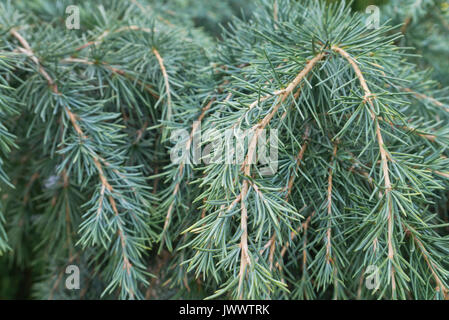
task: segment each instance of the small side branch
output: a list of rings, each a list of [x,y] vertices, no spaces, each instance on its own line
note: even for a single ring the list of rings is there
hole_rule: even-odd
[[[433,261],[430,260],[429,254],[427,250],[423,244],[412,232],[408,230],[408,234],[411,235],[411,236],[422,254],[427,265],[432,274],[432,275],[435,280],[437,286],[436,289],[437,292],[441,291],[442,292],[445,299],[448,300],[449,298],[449,290],[441,279],[436,272],[436,267]]]
[[[172,109],[171,111],[171,103],[172,105],[171,96],[170,87],[168,75],[164,64],[164,61],[160,54],[156,48],[153,48],[152,51],[155,55],[157,59],[161,69],[164,78],[166,94],[167,98],[167,120],[171,118]]]
[[[295,178],[300,165],[302,164],[302,161],[304,157],[304,155],[307,149],[310,135],[310,128],[308,125],[305,130],[304,136],[303,138],[304,142],[296,158],[296,160],[295,173],[290,177],[287,188],[286,200],[288,199],[292,191]]]
[[[197,130],[199,129],[199,125],[204,118],[207,112],[215,101],[215,97],[209,101],[209,102],[202,110],[198,120],[194,122],[192,126],[192,130],[188,140],[186,144],[186,148],[185,152],[188,162],[190,155],[190,151],[193,140]],[[165,234],[169,227],[172,215],[174,208],[174,200],[168,208],[166,216],[162,234]],[[180,164],[178,171],[178,177],[182,177],[185,167],[185,161]],[[179,191],[180,187],[180,181],[178,181],[175,186],[173,193],[173,197],[175,197]]]
[[[449,107],[444,104],[436,99],[434,98],[421,93],[416,92],[412,90],[409,88],[403,88],[401,89],[405,92],[411,93],[415,98],[422,100],[426,100],[430,101],[433,104],[444,109],[445,110],[449,112]]]

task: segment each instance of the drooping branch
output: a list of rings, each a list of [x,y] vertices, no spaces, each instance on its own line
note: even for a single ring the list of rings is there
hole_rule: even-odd
[[[252,103],[249,108],[256,106],[259,101],[266,100],[273,96],[280,96],[278,103],[273,107],[271,112],[263,118],[263,120],[252,128],[254,133],[248,146],[248,150],[242,168],[244,174],[247,178],[251,176],[251,165],[254,161],[257,143],[259,136],[275,115],[282,104],[304,78],[312,70],[314,66],[326,56],[326,53],[321,52],[309,61],[307,63],[305,67],[285,89],[276,91],[273,95],[269,95]],[[239,279],[239,288],[242,289],[243,280],[246,274],[246,269],[251,264],[248,249],[248,233],[247,229],[248,219],[248,211],[245,203],[245,199],[249,189],[249,184],[247,179],[245,179],[242,184],[241,193],[241,228],[242,232],[240,244],[241,252]],[[240,295],[240,298],[243,298],[243,290]]]
[[[15,30],[13,28],[10,32],[20,43],[24,47],[20,50],[27,55],[37,65],[39,73],[45,78],[53,93],[59,95],[61,95],[57,85],[53,79],[41,64],[37,56],[35,55],[26,39]],[[98,157],[94,156],[93,157],[94,164],[98,172],[102,186],[102,195],[99,200],[102,202],[104,198],[103,196],[105,187],[110,193],[115,192],[107,179]],[[78,122],[79,117],[75,114],[65,105],[64,109],[67,114],[74,129],[82,139],[88,139],[88,138],[81,128]],[[123,256],[124,266],[127,270],[128,274],[130,274],[130,269],[132,266],[125,254],[126,238],[121,229],[119,227],[118,232],[120,238],[123,251]],[[118,211],[115,200],[112,196],[108,196],[115,215],[118,216]],[[131,298],[134,292],[130,292]]]
[[[359,67],[357,61],[344,50],[337,46],[332,46],[332,50],[344,57],[352,67],[357,77],[364,92],[363,102],[368,103],[370,107],[369,110],[373,121],[375,125],[377,140],[382,161],[382,165],[384,184],[385,188],[384,193],[388,208],[388,257],[392,264],[393,262],[394,255],[393,240],[393,227],[394,221],[391,202],[390,204],[390,194],[392,187],[389,170],[389,156],[386,150],[378,119],[374,110],[373,100],[375,97],[371,92],[364,77],[362,72]],[[392,286],[393,292],[396,288],[395,286],[394,269],[393,265],[391,274],[392,280]]]

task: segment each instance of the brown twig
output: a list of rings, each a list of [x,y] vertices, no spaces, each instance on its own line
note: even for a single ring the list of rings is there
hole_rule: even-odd
[[[169,80],[166,68],[164,64],[164,61],[160,54],[156,48],[153,48],[152,51],[155,55],[157,59],[161,69],[164,78],[166,94],[167,98],[167,119],[170,119],[172,111],[171,108],[172,101],[171,100],[171,96]]]
[[[326,260],[328,264],[333,261],[331,257],[331,225],[330,221],[332,213],[332,199],[333,177],[333,169],[332,164],[329,169],[328,180],[327,201],[327,213],[329,220],[329,222],[326,234],[327,239],[326,248]],[[337,144],[334,144],[334,145],[332,157],[331,163],[332,161],[333,163],[336,158],[337,152]]]

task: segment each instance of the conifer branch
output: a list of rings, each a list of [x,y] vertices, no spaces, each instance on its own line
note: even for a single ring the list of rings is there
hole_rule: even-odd
[[[436,292],[442,292],[445,299],[449,301],[449,294],[448,296],[449,291],[448,289],[442,280],[441,280],[436,271],[436,267],[434,263],[435,262],[432,262],[428,252],[421,241],[418,239],[414,233],[406,228],[407,232],[407,234],[411,236],[416,244],[425,260],[428,267],[431,272],[431,273],[435,280],[437,286],[436,288]]]
[[[394,219],[390,201],[390,197],[389,193],[391,192],[392,188],[389,171],[388,163],[390,158],[385,148],[384,141],[382,136],[381,129],[374,110],[373,100],[375,97],[371,92],[363,75],[356,61],[344,50],[334,45],[331,49],[344,57],[352,67],[364,91],[364,95],[363,100],[365,103],[369,103],[370,107],[371,119],[375,122],[376,130],[376,134],[382,162],[385,190],[384,195],[388,204],[388,255],[389,259],[392,263],[394,258],[393,237],[393,229]],[[394,268],[393,266],[391,275],[392,279],[392,289],[395,290]]]
[[[215,97],[209,101],[209,102],[201,111],[201,113],[197,120],[193,123],[191,132],[189,138],[186,143],[185,152],[187,159],[186,159],[190,164],[190,153],[193,140],[201,122],[202,122],[207,112],[215,101]],[[166,213],[164,225],[162,233],[162,237],[164,237],[169,228],[171,219],[175,204],[174,200],[170,205]],[[186,163],[185,161],[182,161],[178,169],[177,175],[182,178]],[[178,181],[175,186],[172,195],[175,200],[180,188],[181,181]]]
[[[121,253],[123,261],[123,270],[124,268],[130,277],[132,265],[127,256],[127,237],[124,233],[124,226],[119,214],[116,201],[112,195],[115,195],[122,199],[123,203],[128,202],[121,193],[116,191],[112,186],[105,174],[103,166],[99,160],[103,160],[103,163],[109,168],[111,165],[94,152],[90,155],[97,171],[101,182],[101,188],[97,213],[97,217],[101,213],[101,209],[105,201],[105,189],[111,194],[108,197],[111,208],[117,219],[118,228],[117,233],[120,239],[121,249]],[[37,65],[39,73],[45,78],[53,93],[57,95],[62,95],[58,88],[58,86],[41,64],[39,60],[32,50],[29,44],[24,37],[19,34],[16,30],[12,29],[11,34],[20,42],[23,47],[21,51],[23,52]],[[64,109],[75,131],[82,140],[87,140],[89,138],[80,127],[78,120],[80,118],[65,105]],[[132,288],[122,288],[128,291],[130,298],[134,300],[135,294]],[[113,172],[117,173],[119,177],[123,177],[117,170],[112,168]],[[130,182],[125,179],[124,180],[128,183]]]
[[[254,134],[250,140],[246,157],[242,167],[244,175],[247,177],[251,177],[251,165],[254,161],[255,153],[258,139],[261,133],[275,115],[282,104],[304,78],[313,68],[316,64],[326,56],[326,53],[321,52],[308,62],[304,68],[286,88],[275,92],[274,95],[281,95],[279,102],[275,105],[270,113],[262,119],[262,121],[253,128]],[[242,182],[241,195],[242,200],[241,205],[241,228],[242,232],[240,244],[241,251],[239,280],[239,288],[242,287],[243,280],[246,274],[247,267],[251,264],[248,248],[248,233],[247,228],[248,214],[245,202],[246,196],[248,192],[248,180],[246,179]],[[259,102],[257,101],[250,105],[250,109]],[[242,300],[243,296],[243,292],[241,292],[240,297]],[[272,96],[265,96],[265,100]]]

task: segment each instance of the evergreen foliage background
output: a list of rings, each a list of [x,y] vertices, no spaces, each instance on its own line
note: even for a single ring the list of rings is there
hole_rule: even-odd
[[[248,0],[122,0],[100,1],[62,0],[2,1],[0,5],[0,157],[0,299],[205,299],[447,299],[449,267],[448,209],[449,75],[449,2],[440,0],[374,1]],[[192,142],[199,129],[195,124],[200,119],[202,133],[211,132],[203,147],[215,143],[215,135],[246,128],[255,134],[243,148],[245,162],[240,166],[205,161],[198,165],[171,162],[170,154],[176,146],[170,138],[178,128],[190,132],[176,143],[187,146],[184,161],[193,154]],[[263,164],[251,164],[252,145],[262,129],[279,130],[279,162],[275,175],[262,175]],[[72,263],[81,269],[81,290],[65,289],[65,268]],[[374,4],[380,6],[381,27],[367,29],[365,7]],[[78,5],[81,19],[80,30],[66,29],[67,6]],[[379,289],[374,291],[364,286],[370,265],[379,269]]]

